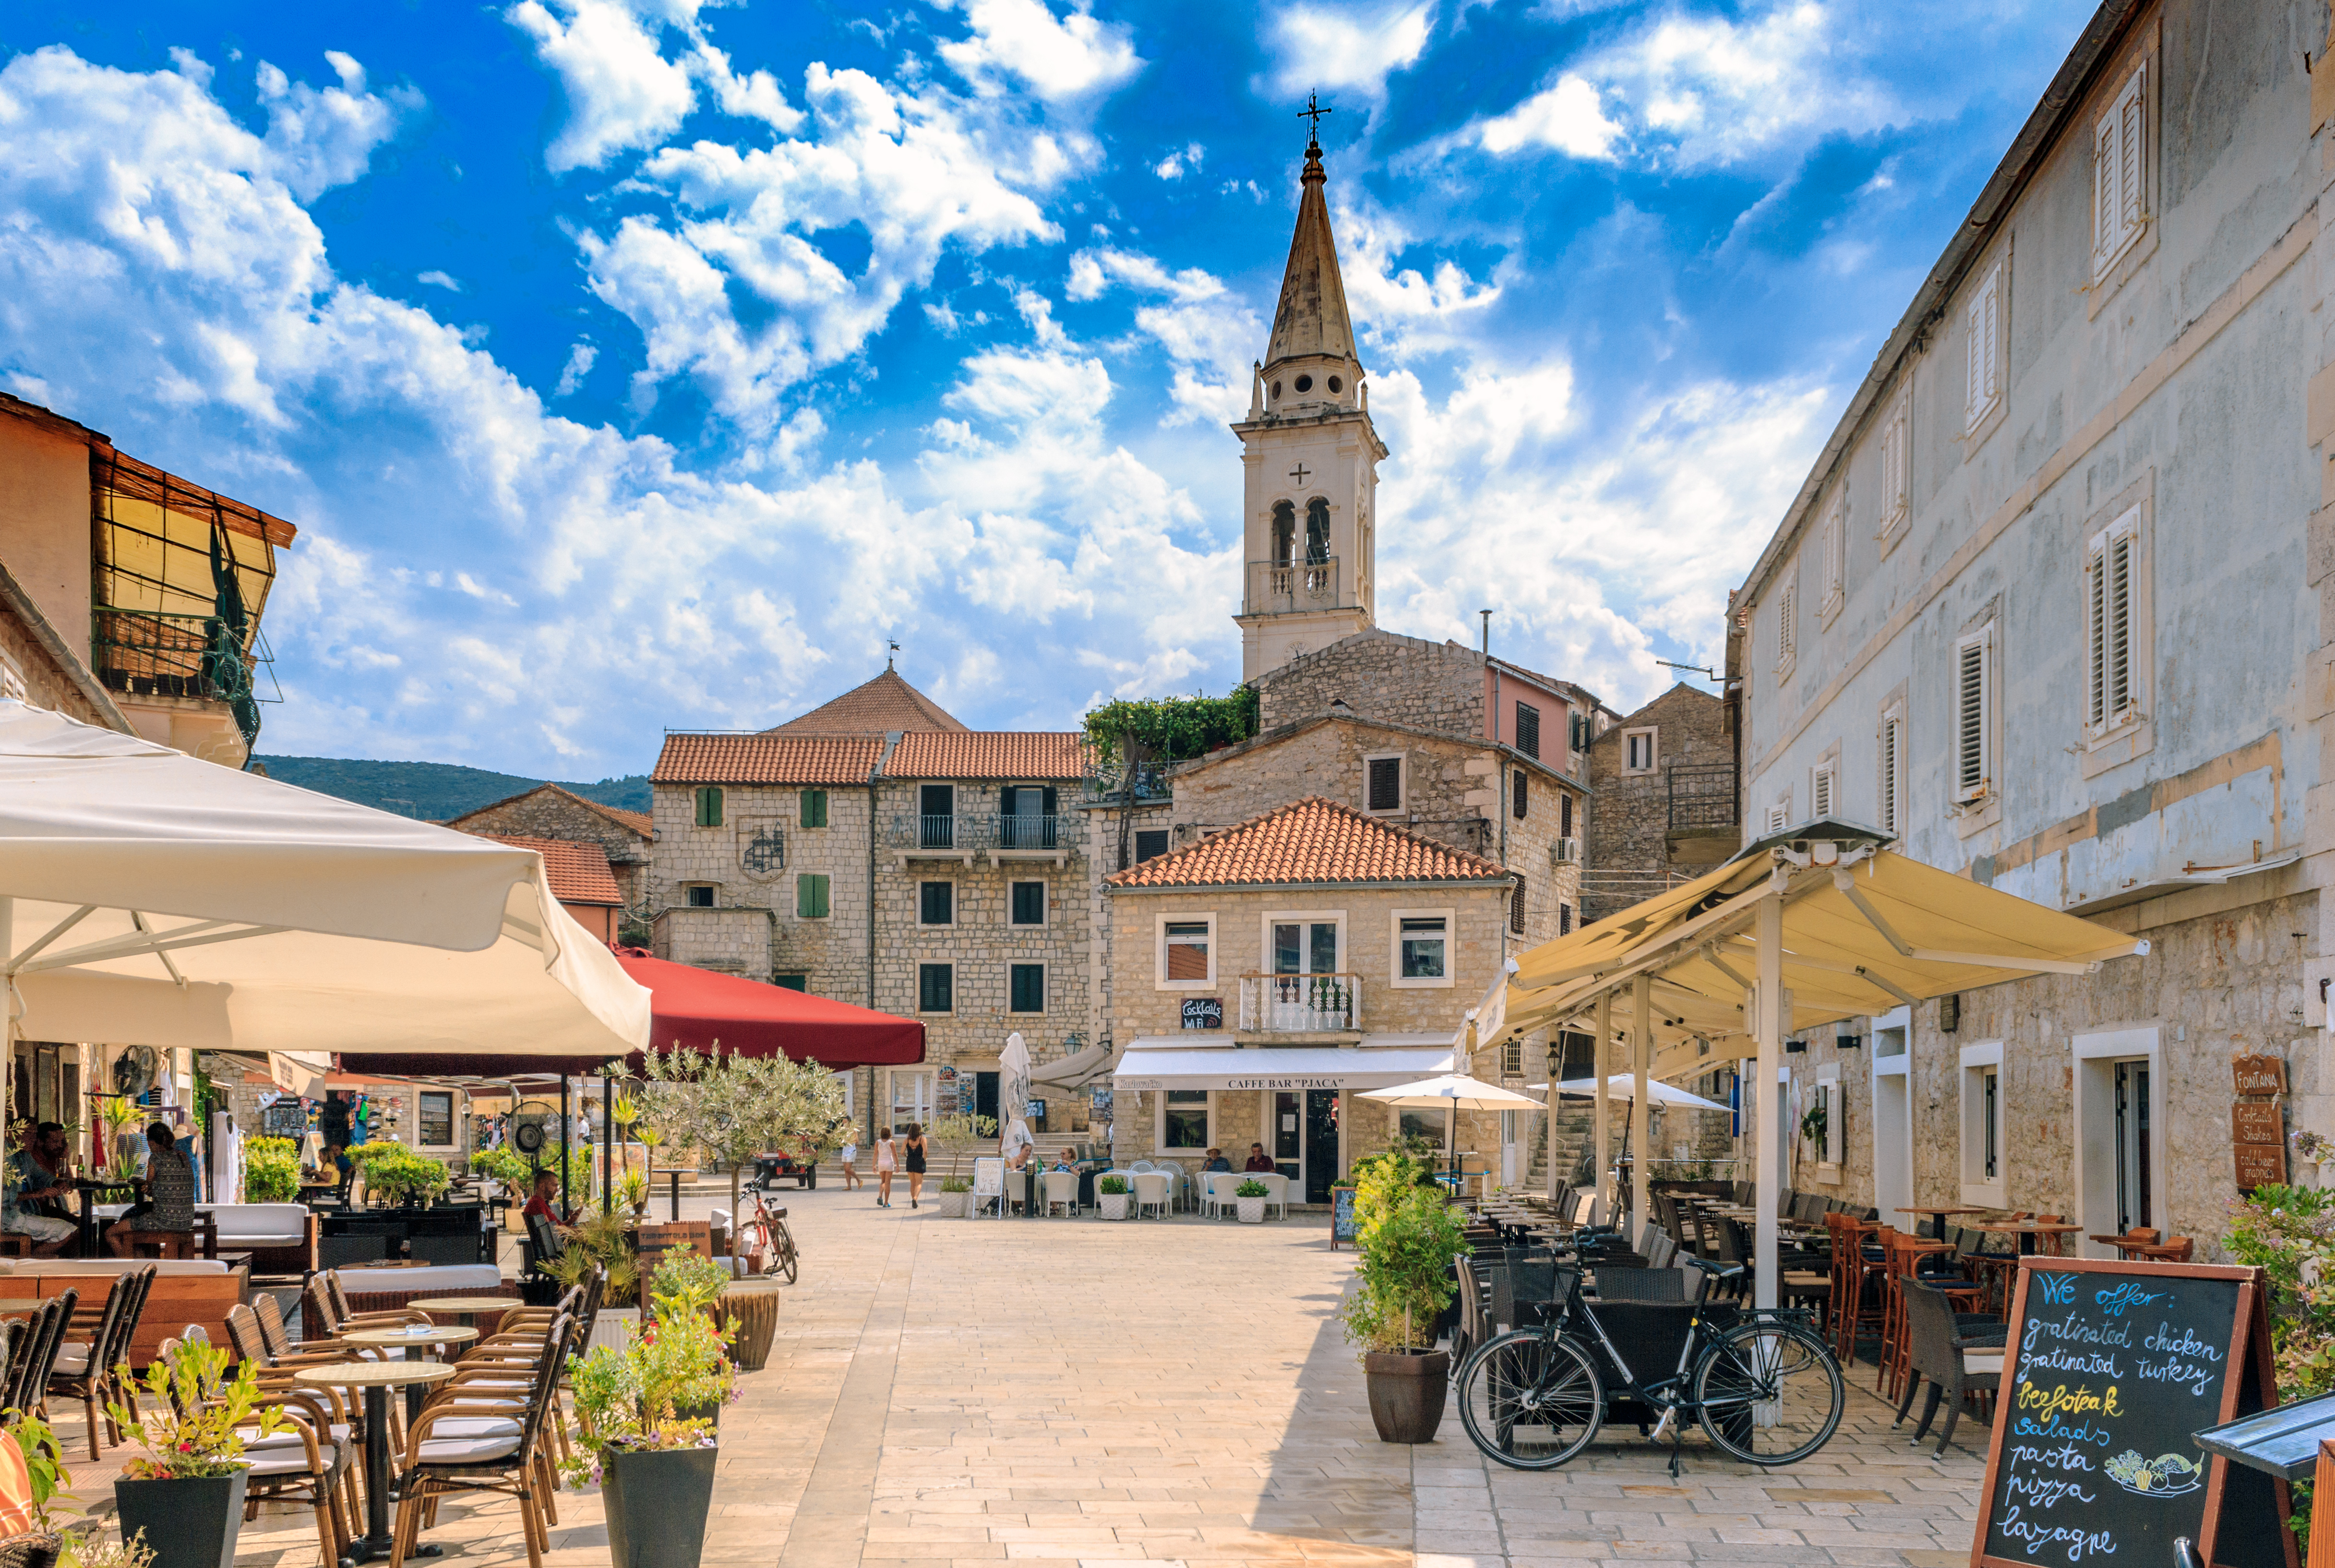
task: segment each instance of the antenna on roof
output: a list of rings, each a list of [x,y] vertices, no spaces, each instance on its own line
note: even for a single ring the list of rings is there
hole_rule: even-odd
[[[901,645],[897,641],[887,638],[887,672],[893,670],[895,657],[901,649]]]

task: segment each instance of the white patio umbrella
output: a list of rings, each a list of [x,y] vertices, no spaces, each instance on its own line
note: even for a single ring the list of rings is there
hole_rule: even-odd
[[[1463,1075],[1444,1075],[1375,1090],[1361,1091],[1361,1097],[1379,1100],[1399,1108],[1427,1108],[1441,1106],[1447,1109],[1447,1147],[1453,1173],[1457,1174],[1458,1158],[1456,1144],[1456,1113],[1458,1109],[1485,1110],[1544,1109],[1541,1102],[1530,1097]]]
[[[1001,1150],[1010,1158],[1016,1146],[1032,1142],[1024,1117],[1031,1090],[1032,1062],[1024,1037],[1017,1031],[1009,1034],[1000,1056],[1000,1099],[1001,1119],[1004,1126]]]
[[[1651,1105],[1723,1111],[1732,1108],[1659,1080],[1649,1079],[1648,1097]],[[1606,1080],[1608,1096],[1633,1101],[1636,1082],[1634,1074],[1613,1074]],[[1555,1086],[1560,1094],[1591,1097],[1596,1093],[1596,1079],[1565,1079]],[[1541,1084],[1529,1087],[1545,1090],[1551,1086]]]
[[[647,1044],[651,998],[552,898],[539,855],[296,789],[13,702],[0,702],[0,989],[7,992],[2,1043],[23,1038],[249,1051],[404,1051],[621,1055]]]

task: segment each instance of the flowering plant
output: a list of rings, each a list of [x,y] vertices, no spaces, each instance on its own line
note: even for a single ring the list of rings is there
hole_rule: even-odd
[[[123,1431],[140,1434],[147,1457],[130,1460],[122,1474],[128,1479],[200,1478],[224,1476],[247,1466],[241,1433],[247,1428],[263,1437],[290,1428],[280,1408],[260,1407],[256,1361],[245,1360],[228,1376],[227,1352],[202,1340],[178,1340],[150,1365],[143,1381],[153,1408],[136,1408],[109,1400],[109,1411]],[[125,1387],[134,1377],[125,1361],[117,1370]]]
[[[731,1277],[729,1269],[710,1258],[700,1257],[692,1247],[683,1246],[666,1251],[653,1271],[650,1286],[654,1314],[659,1321],[703,1312],[713,1307]]]
[[[654,1451],[714,1446],[714,1423],[707,1417],[682,1413],[714,1407],[734,1396],[735,1378],[726,1352],[735,1329],[718,1329],[702,1311],[654,1318],[630,1332],[624,1346],[602,1345],[571,1362],[571,1379],[581,1431],[579,1447],[562,1466],[573,1482],[597,1481],[608,1453]]]

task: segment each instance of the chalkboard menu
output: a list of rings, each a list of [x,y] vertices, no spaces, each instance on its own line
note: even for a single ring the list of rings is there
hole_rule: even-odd
[[[1332,1249],[1336,1250],[1341,1244],[1354,1241],[1358,1233],[1358,1224],[1355,1215],[1356,1188],[1338,1187],[1332,1189]]]
[[[1180,1009],[1181,1027],[1186,1030],[1217,1030],[1223,1028],[1223,1002],[1221,998],[1212,996],[1183,999]]]
[[[2021,1262],[1977,1530],[1975,1563],[1991,1566],[2082,1564],[2106,1559],[2149,1565],[2175,1563],[2176,1539],[2192,1542],[2198,1562],[2225,1568],[2295,1568],[2285,1484],[2200,1451],[2192,1435],[2275,1403],[2263,1290],[2259,1272],[2249,1268],[2034,1257]]]

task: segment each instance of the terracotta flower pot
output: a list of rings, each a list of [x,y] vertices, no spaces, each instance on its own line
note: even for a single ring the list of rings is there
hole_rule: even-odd
[[[1444,1350],[1419,1352],[1367,1352],[1363,1358],[1367,1394],[1373,1422],[1381,1442],[1421,1445],[1434,1440],[1443,1415],[1448,1388],[1449,1355]]]

